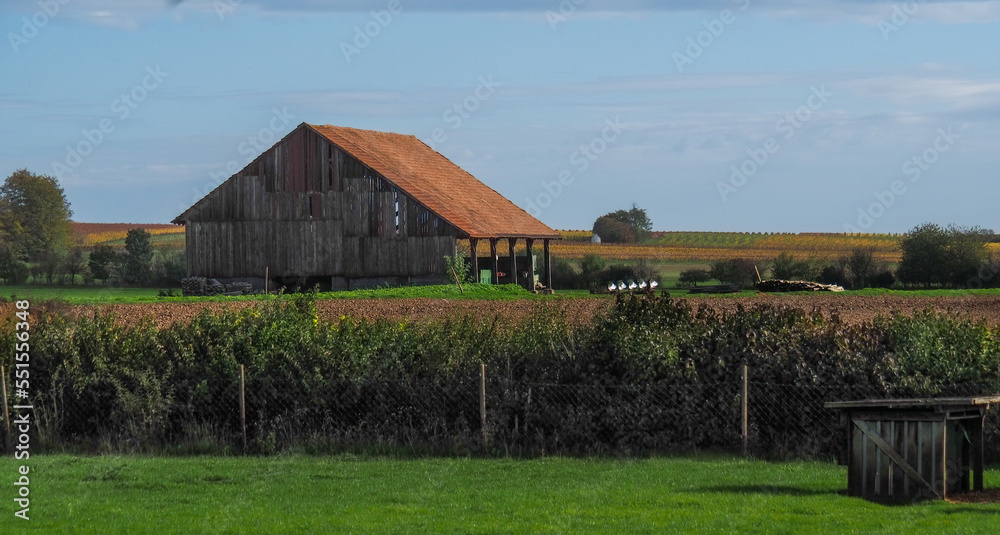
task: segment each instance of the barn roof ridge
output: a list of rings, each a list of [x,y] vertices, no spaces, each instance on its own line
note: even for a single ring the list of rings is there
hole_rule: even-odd
[[[303,122],[275,144],[276,146],[301,129],[308,128],[379,174],[386,180],[455,228],[464,236],[474,238],[512,238],[563,239],[560,235],[523,209],[428,145],[414,135],[329,125],[316,125]],[[221,185],[195,203],[172,222],[183,223],[186,215],[208,200]]]
[[[560,235],[498,192],[413,135],[329,125],[304,124],[378,172],[387,180],[470,237],[479,238],[498,238],[511,237],[561,239]],[[464,192],[452,191],[435,181],[415,182],[413,174],[425,179],[435,176],[446,179],[456,189],[467,188]],[[412,156],[421,153],[422,161],[410,162],[393,157],[393,148],[407,148],[412,150],[402,151]],[[412,146],[398,147],[392,142],[388,148],[379,142],[382,137],[396,142],[404,140]],[[502,217],[509,217],[509,222],[502,221]]]

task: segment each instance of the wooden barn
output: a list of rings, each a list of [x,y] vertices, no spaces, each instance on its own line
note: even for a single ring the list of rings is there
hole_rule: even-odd
[[[457,240],[469,240],[474,273],[496,283],[518,283],[533,288],[536,282],[536,252],[543,253],[538,265],[543,286],[551,288],[549,243],[560,235],[413,136],[302,123],[294,131],[172,221],[186,226],[186,256],[189,276],[263,284],[266,273],[274,284],[318,284],[323,288],[344,289],[390,284],[425,284],[446,281],[443,257],[456,254]],[[502,239],[508,242],[510,254],[500,259],[496,251]],[[527,246],[527,255],[515,259],[513,251],[519,242]]]

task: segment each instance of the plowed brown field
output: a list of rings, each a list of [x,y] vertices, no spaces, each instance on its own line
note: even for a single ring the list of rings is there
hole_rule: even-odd
[[[790,306],[810,311],[816,308],[826,315],[837,314],[846,322],[855,324],[869,321],[878,315],[889,315],[896,312],[909,313],[929,308],[942,312],[951,311],[969,318],[984,318],[994,327],[1000,326],[1000,296],[931,297],[812,295],[772,295],[746,297],[689,299],[696,306],[703,304],[719,311],[735,310],[739,304],[747,307],[762,303]],[[343,316],[367,319],[380,319],[420,321],[467,315],[490,319],[498,316],[502,319],[518,320],[526,316],[541,302],[529,300],[491,301],[431,299],[427,298],[395,299],[341,299],[317,301],[317,308],[322,319],[334,321]],[[103,312],[113,312],[123,324],[135,324],[145,317],[150,317],[160,327],[177,322],[188,322],[203,309],[220,310],[227,307],[238,309],[251,306],[250,302],[223,303],[203,302],[199,303],[161,303],[100,306]],[[612,299],[566,298],[542,302],[562,310],[571,322],[586,322],[611,305]],[[72,316],[94,313],[95,306],[66,306],[60,308]],[[9,316],[13,306],[7,302],[3,308],[3,316]]]

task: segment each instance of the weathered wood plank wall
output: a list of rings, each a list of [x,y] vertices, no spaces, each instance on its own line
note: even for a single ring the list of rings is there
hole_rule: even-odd
[[[339,148],[308,129],[301,129],[262,155],[192,209],[186,228],[188,269],[191,276],[220,277],[262,277],[266,268],[275,276],[371,278],[376,277],[423,277],[443,274],[443,256],[455,254],[458,231]]]

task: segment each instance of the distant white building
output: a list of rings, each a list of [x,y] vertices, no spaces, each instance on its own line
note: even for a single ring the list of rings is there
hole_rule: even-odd
[[[591,243],[600,243],[602,242],[601,238],[598,234],[594,234],[591,239]]]

